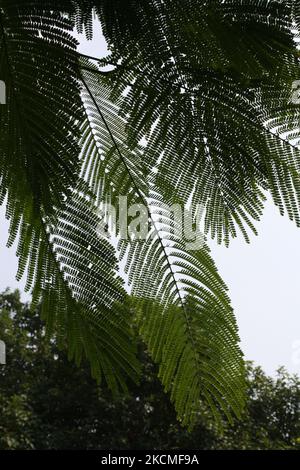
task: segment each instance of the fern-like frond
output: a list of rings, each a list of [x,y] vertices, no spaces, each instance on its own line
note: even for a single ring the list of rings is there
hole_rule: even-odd
[[[1,107],[1,188],[2,194],[7,191],[15,199],[23,200],[26,183],[30,186],[38,210],[42,205],[47,212],[61,203],[63,197],[76,181],[78,170],[78,137],[79,123],[82,119],[82,108],[80,100],[78,76],[78,62],[74,53],[77,44],[70,34],[73,25],[60,14],[53,14],[48,6],[48,10],[36,1],[20,2],[2,1],[0,23],[0,62],[1,78],[6,84],[6,105]]]
[[[283,145],[280,136],[275,138],[265,124],[274,110],[274,96],[283,91],[291,92],[291,85],[298,73],[297,54],[292,34],[293,22],[291,2],[244,0],[209,1],[205,2],[195,1],[182,2],[157,0],[153,2],[135,1],[130,4],[135,14],[130,15],[127,22],[123,17],[122,6],[117,2],[102,7],[95,3],[109,47],[115,52],[101,64],[114,64],[116,68],[109,75],[113,101],[124,94],[120,113],[129,123],[127,131],[129,145],[133,150],[141,139],[147,139],[147,165],[157,168],[156,184],[169,200],[178,197],[186,202],[192,198],[192,205],[201,204],[206,207],[205,232],[227,244],[240,230],[249,242],[248,229],[256,233],[255,224],[262,214],[266,191],[270,190],[276,204],[298,223],[294,198],[284,188],[286,184],[285,175],[289,174],[290,183],[296,188],[299,184],[299,177],[295,169],[295,151]],[[264,91],[272,90],[273,96]],[[133,32],[132,23],[137,26]]]
[[[84,185],[78,186],[80,149],[78,139],[84,112],[80,96],[79,65],[75,52],[76,42],[69,33],[74,26],[59,10],[55,10],[53,2],[24,1],[20,2],[1,1],[0,16],[0,62],[1,78],[6,84],[6,104],[0,108],[0,159],[1,202],[7,197],[7,217],[10,221],[9,246],[18,237],[17,254],[19,258],[18,279],[27,271],[27,290],[32,289],[34,302],[42,302],[42,314],[47,321],[48,331],[59,336],[60,344],[67,342],[70,356],[79,362],[84,355],[90,360],[93,374],[99,381],[103,375],[112,389],[126,388],[125,379],[127,373],[132,379],[137,380],[138,369],[129,321],[129,313],[120,303],[126,296],[121,279],[117,275],[116,261],[113,246],[97,237],[98,216],[93,211],[93,201]]]
[[[94,377],[104,376],[112,390],[126,389],[124,373],[137,380],[138,367],[129,319],[134,311],[136,322],[153,358],[159,363],[159,374],[184,424],[192,426],[199,409],[200,397],[205,398],[215,414],[240,415],[244,398],[244,370],[235,321],[225,287],[205,244],[190,252],[178,224],[163,204],[177,202],[184,206],[189,202],[193,213],[198,203],[205,208],[205,232],[227,243],[240,230],[248,241],[248,229],[255,231],[254,223],[262,213],[265,191],[270,190],[277,205],[300,225],[299,208],[300,199],[298,105],[287,105],[289,91],[298,69],[296,50],[292,31],[298,12],[295,1],[259,0],[151,0],[114,0],[14,1],[2,0],[0,7],[0,79],[6,83],[7,104],[0,109],[0,201],[7,197],[7,216],[10,221],[10,245],[18,236],[19,278],[27,271],[27,289],[32,289],[34,302],[42,302],[42,311],[50,333],[58,334],[60,343],[67,341],[70,355],[79,362],[84,354],[90,360]],[[116,204],[119,196],[127,196],[128,204],[144,204],[150,228],[145,240],[124,235],[118,226],[120,260],[124,261],[133,298],[128,304],[122,280],[118,276],[113,244],[98,234],[100,218],[94,211],[101,199]],[[76,42],[70,34],[75,24],[91,38],[93,9],[99,17],[112,55],[101,64],[112,63],[116,68],[103,78],[100,70],[86,60],[79,66]]]
[[[159,304],[143,300],[134,302],[134,307],[137,311],[137,321],[140,327],[140,332],[148,347],[154,361],[160,364],[159,377],[175,405],[176,411],[183,425],[192,426],[201,412],[200,397],[209,405],[214,414],[217,421],[219,420],[219,410],[225,413],[231,422],[231,412],[239,416],[244,402],[244,371],[237,363],[240,352],[236,345],[237,341],[235,321],[231,324],[227,314],[225,321],[223,316],[225,312],[222,308],[208,292],[202,291],[201,296],[201,301],[189,300],[184,301],[184,307],[172,305],[165,309]],[[194,290],[200,293],[197,286]]]
[[[229,73],[233,77],[246,81],[261,79],[275,74],[282,77],[290,66],[295,68],[287,59],[291,57],[292,37],[290,29],[292,6],[297,1],[259,0],[165,0],[129,0],[125,3],[121,0],[78,0],[73,2],[73,17],[81,32],[83,23],[87,27],[89,39],[92,33],[92,12],[96,13],[101,23],[103,32],[110,47],[124,57],[129,55],[138,64],[137,49],[149,65],[172,65],[170,53],[178,66],[177,72],[174,71],[174,77],[178,78],[177,73],[182,72],[182,78],[186,78],[186,74],[202,73],[205,65],[206,69]]]
[[[194,252],[187,250],[183,239],[177,235],[172,217],[164,208],[162,196],[153,189],[154,175],[146,168],[147,154],[139,145],[133,152],[126,144],[126,123],[119,116],[118,103],[112,104],[109,100],[109,91],[96,73],[83,70],[83,81],[86,88],[83,94],[87,116],[83,129],[83,157],[85,171],[84,175],[90,186],[113,204],[117,205],[119,196],[127,196],[129,205],[136,203],[143,204],[148,214],[151,229],[144,240],[121,237],[119,244],[120,254],[125,261],[125,271],[132,286],[133,304],[139,328],[153,358],[159,363],[161,380],[175,405],[178,415],[185,425],[192,426],[200,406],[199,397],[204,397],[217,415],[221,409],[231,419],[232,415],[240,415],[244,398],[244,373],[242,357],[238,344],[237,328],[224,283],[220,277],[205,245]]]
[[[107,240],[99,238],[97,230],[100,223],[93,198],[89,197],[85,185],[81,185],[51,219],[46,216],[33,222],[34,216],[27,204],[25,213],[21,216],[8,206],[8,217],[11,221],[10,244],[14,241],[13,234],[19,235],[17,253],[19,260],[18,279],[27,271],[26,290],[32,289],[33,303],[41,303],[41,312],[46,322],[48,335],[57,336],[59,346],[67,344],[70,358],[75,359],[78,364],[85,355],[90,362],[93,375],[99,382],[103,376],[110,387],[115,393],[121,388],[126,391],[126,376],[138,380],[139,365],[135,355],[135,347],[130,320],[130,310],[123,305],[126,296],[122,281],[117,275],[117,266],[114,249]]]

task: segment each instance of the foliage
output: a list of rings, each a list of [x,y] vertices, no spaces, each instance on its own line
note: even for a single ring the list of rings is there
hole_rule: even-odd
[[[0,330],[5,339],[8,349],[8,364],[0,368],[0,449],[192,449],[299,449],[300,423],[299,405],[300,393],[300,381],[298,377],[289,375],[284,369],[279,370],[276,379],[267,377],[261,369],[247,365],[247,402],[242,419],[233,426],[223,421],[223,433],[216,425],[205,403],[201,403],[201,411],[198,415],[194,430],[190,433],[177,422],[175,413],[157,378],[157,368],[145,353],[143,347],[138,351],[143,367],[143,379],[139,386],[132,385],[127,394],[112,399],[108,389],[104,385],[100,387],[91,379],[88,364],[84,363],[78,368],[74,363],[68,361],[66,351],[58,349],[55,341],[49,342],[44,336],[45,329],[37,309],[33,311],[20,302],[19,294],[6,291],[0,297]]]
[[[7,85],[7,106],[1,106],[0,168],[1,202],[7,197],[7,216],[10,220],[9,246],[18,237],[19,279],[27,270],[27,289],[32,289],[34,305],[42,303],[41,314],[47,325],[47,337],[55,335],[59,345],[67,343],[69,356],[79,363],[85,356],[90,362],[93,376],[100,381],[103,376],[112,391],[126,390],[128,379],[137,382],[140,374],[135,342],[135,328],[159,367],[158,374],[183,423],[192,429],[204,399],[218,419],[240,417],[245,401],[245,373],[237,327],[225,286],[206,246],[191,253],[171,231],[172,222],[163,210],[163,203],[191,204],[192,214],[198,203],[205,207],[205,234],[226,244],[241,231],[248,242],[248,229],[256,232],[254,224],[261,216],[266,189],[270,191],[277,206],[299,225],[300,182],[299,171],[299,106],[289,103],[291,85],[298,72],[298,55],[292,30],[299,17],[297,2],[270,0],[147,0],[82,0],[76,1],[0,0],[0,77]],[[97,235],[99,216],[94,212],[100,200],[115,200],[120,195],[127,195],[130,201],[145,204],[152,230],[146,241],[132,240],[120,241],[118,252],[111,241]],[[96,63],[81,58],[71,33],[75,26],[91,39],[93,11],[99,18],[112,55]],[[132,288],[130,299],[119,276],[117,261],[123,258]],[[101,67],[108,64],[115,66],[111,72],[104,72]]]
[[[145,170],[141,159],[148,155],[138,148],[133,152],[123,144],[126,140],[125,124],[118,114],[117,105],[113,107],[107,96],[107,91],[100,78],[88,72],[83,73],[86,92],[84,99],[87,111],[87,118],[83,128],[83,172],[92,176],[86,180],[91,188],[100,187],[104,194],[109,196],[109,202],[118,206],[118,194],[126,194],[128,204],[141,204],[147,208],[152,227],[145,240],[121,239],[119,245],[121,259],[125,258],[125,271],[132,286],[131,292],[134,297],[130,303],[135,311],[136,324],[155,362],[160,364],[159,375],[166,390],[171,392],[171,399],[184,424],[192,425],[198,408],[198,397],[204,396],[216,412],[220,406],[230,421],[233,411],[238,417],[243,404],[244,372],[236,326],[225,285],[219,276],[206,246],[190,252],[185,249],[185,242],[168,228],[175,224],[171,211],[164,210],[160,195],[145,188]],[[103,158],[103,148],[107,156]]]

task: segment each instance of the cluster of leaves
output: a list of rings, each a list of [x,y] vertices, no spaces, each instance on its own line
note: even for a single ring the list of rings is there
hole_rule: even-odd
[[[151,356],[159,365],[158,374],[183,424],[192,427],[205,399],[219,421],[221,410],[231,422],[233,416],[240,416],[245,400],[245,372],[236,324],[225,284],[220,278],[207,246],[191,253],[170,228],[174,223],[163,208],[165,203],[190,204],[193,213],[198,203],[205,207],[205,233],[227,244],[239,229],[248,242],[248,229],[255,231],[254,222],[261,216],[266,189],[270,191],[277,206],[299,225],[300,184],[299,175],[299,106],[289,103],[291,85],[298,72],[297,52],[292,29],[299,19],[297,3],[265,0],[136,0],[22,1],[0,0],[0,77],[7,85],[7,105],[0,110],[1,201],[7,198],[7,216],[10,220],[10,246],[18,236],[19,277],[27,270],[27,288],[32,290],[34,304],[42,303],[41,315],[46,320],[48,337],[56,333],[60,345],[67,341],[69,356],[79,362],[84,355],[90,360],[93,376],[100,380],[103,375],[112,391],[127,388],[126,377],[138,381],[140,366],[136,354],[136,330],[143,339]],[[100,200],[115,202],[120,195],[127,195],[130,203],[142,203],[147,209],[151,228],[147,240],[120,240],[118,252],[108,240],[97,235],[99,218],[94,209]],[[97,62],[81,58],[71,33],[74,27],[92,37],[93,12],[99,17],[111,55]],[[117,256],[125,259],[125,269],[133,287],[129,298],[118,273]],[[101,67],[108,64],[115,67],[110,73],[102,72]]]
[[[139,386],[131,384],[127,395],[122,395],[112,399],[110,392],[104,384],[100,387],[92,380],[87,362],[78,367],[68,361],[66,351],[58,348],[55,339],[49,342],[45,336],[45,326],[40,319],[40,312],[31,310],[20,302],[19,294],[6,291],[0,295],[0,329],[7,345],[8,363],[0,368],[0,449],[182,449],[299,449],[300,423],[299,405],[300,393],[300,379],[280,370],[276,378],[267,377],[260,368],[247,367],[247,400],[242,420],[231,426],[223,420],[223,432],[219,431],[205,402],[201,402],[201,411],[197,416],[194,430],[189,432],[178,424],[175,413],[157,378],[157,368],[145,353],[143,346],[139,346],[139,356],[143,369],[143,378]]]

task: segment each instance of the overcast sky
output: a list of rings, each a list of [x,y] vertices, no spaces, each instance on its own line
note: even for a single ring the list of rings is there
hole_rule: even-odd
[[[250,245],[246,244],[241,237],[232,241],[229,249],[211,242],[212,254],[223,278],[229,287],[230,294],[240,330],[241,343],[246,359],[253,360],[262,366],[267,373],[273,374],[279,365],[283,365],[291,372],[300,373],[300,231],[288,218],[281,217],[271,201],[268,201],[262,222],[258,225],[259,237],[253,237]],[[4,216],[4,206],[0,210],[0,290],[8,286],[23,290],[24,282],[17,283],[15,277],[17,262],[15,255],[15,247],[9,249],[5,248],[8,232],[8,225]],[[81,52],[98,57],[105,55],[107,51],[102,37],[98,29],[93,41],[88,43],[81,36]],[[29,299],[29,295],[23,295],[23,299]]]

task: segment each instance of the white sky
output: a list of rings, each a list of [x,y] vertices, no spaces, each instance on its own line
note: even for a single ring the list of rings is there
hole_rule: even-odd
[[[240,330],[241,343],[246,359],[253,360],[262,366],[267,373],[273,374],[278,367],[283,365],[291,372],[300,373],[300,230],[286,217],[281,217],[273,204],[269,201],[266,207],[265,213],[261,223],[257,225],[259,233],[258,237],[253,237],[250,245],[246,244],[241,237],[232,241],[229,249],[211,242],[212,253],[223,279],[227,283]],[[8,234],[8,225],[4,215],[4,207],[0,207],[0,291],[7,287],[24,289],[24,282],[16,283],[15,276],[17,265],[17,260],[15,256],[15,247],[8,250],[5,246]],[[105,43],[98,27],[93,40],[88,43],[83,36],[77,36],[81,42],[80,51],[89,55],[100,57],[106,55],[107,51]],[[23,299],[29,299],[29,295],[23,295]]]

